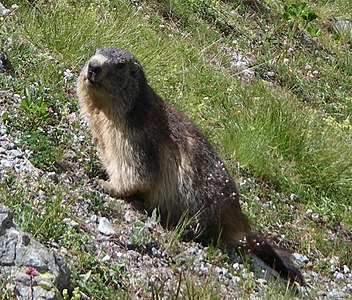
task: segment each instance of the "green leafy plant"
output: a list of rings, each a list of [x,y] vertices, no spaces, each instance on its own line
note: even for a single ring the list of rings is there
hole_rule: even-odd
[[[64,300],[69,300],[69,299],[73,300],[77,300],[81,299],[80,291],[79,287],[75,287],[73,291],[72,292],[72,296],[70,299],[68,292],[67,288],[66,290],[65,288],[62,293],[63,297]]]
[[[308,4],[304,2],[300,2],[298,3],[294,3],[284,6],[284,11],[282,15],[283,19],[287,20],[292,26],[292,34],[293,36],[299,25],[300,25],[312,36],[316,36],[319,34],[320,30],[318,26],[312,23],[312,22],[318,18],[318,16],[315,12],[310,9]]]
[[[25,88],[24,93],[24,97],[21,101],[20,103],[20,107],[22,108],[26,115],[28,120],[31,120],[32,124],[32,125],[37,126],[39,125],[43,122],[48,119],[49,115],[48,110],[48,105],[47,105],[42,97],[36,97],[38,98],[33,97],[28,88]]]

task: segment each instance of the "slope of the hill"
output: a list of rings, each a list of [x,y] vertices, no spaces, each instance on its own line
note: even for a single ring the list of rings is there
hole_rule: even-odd
[[[351,1],[288,1],[268,0],[218,1],[192,0],[128,1],[124,0],[102,1],[51,1],[2,1],[0,36],[2,51],[0,70],[0,185],[1,201],[15,214],[15,223],[64,258],[72,269],[71,290],[65,299],[165,299],[284,299],[351,298],[352,182],[352,100]],[[99,46],[117,46],[133,52],[143,64],[149,82],[158,93],[192,118],[214,145],[239,183],[243,209],[258,230],[265,232],[274,244],[291,250],[309,285],[296,296],[272,279],[263,279],[248,263],[234,262],[217,248],[179,241],[185,221],[174,231],[167,231],[158,224],[157,214],[149,216],[132,204],[111,198],[96,190],[95,181],[101,174],[85,121],[80,119],[75,94],[75,81],[83,64]],[[13,297],[7,286],[6,278],[1,278],[0,287],[4,300]]]

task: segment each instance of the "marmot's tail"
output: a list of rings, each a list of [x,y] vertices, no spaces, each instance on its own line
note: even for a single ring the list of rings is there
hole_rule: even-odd
[[[275,249],[262,237],[256,237],[247,241],[247,251],[253,254],[263,261],[279,273],[281,277],[287,280],[292,283],[295,282],[299,283],[300,285],[304,285],[305,283],[303,276],[299,270],[295,267],[290,257],[290,254],[284,251]]]
[[[305,284],[304,279],[301,273],[294,265],[290,258],[290,254],[283,251],[274,249],[261,234],[257,234],[252,231],[247,219],[242,212],[238,202],[231,202],[225,206],[220,218],[221,222],[219,228],[221,228],[221,240],[226,245],[234,246],[240,254],[246,255],[253,254],[280,274],[281,277],[292,283],[296,282],[302,285]]]

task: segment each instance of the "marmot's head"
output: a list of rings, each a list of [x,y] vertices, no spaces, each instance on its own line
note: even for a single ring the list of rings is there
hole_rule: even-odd
[[[98,48],[95,53],[88,61],[82,70],[78,81],[79,85],[88,91],[91,95],[95,95],[95,101],[109,101],[109,103],[123,110],[127,111],[133,108],[145,91],[146,81],[142,67],[135,57],[130,53],[114,47]]]

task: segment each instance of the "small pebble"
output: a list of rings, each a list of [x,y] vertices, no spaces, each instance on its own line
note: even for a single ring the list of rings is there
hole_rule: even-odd
[[[79,226],[79,223],[76,222],[69,218],[64,218],[62,221],[68,225],[72,227],[74,227],[74,228]]]
[[[274,77],[275,75],[276,74],[272,71],[268,71],[270,72],[267,72],[267,75],[270,77]]]
[[[48,172],[47,174],[48,178],[54,182],[54,183],[58,183],[59,181],[59,179],[56,173],[54,172]]]
[[[343,272],[346,274],[350,273],[350,270],[348,266],[346,265],[344,265],[343,268]]]
[[[199,266],[199,271],[205,275],[209,275],[209,268],[207,266],[206,267],[204,263],[200,263],[202,264]]]
[[[317,277],[318,279],[318,274],[316,272],[312,271],[310,272],[312,273],[310,273],[312,277],[316,279]]]
[[[234,276],[232,279],[233,283],[235,284],[239,282],[240,282],[241,278],[238,276]]]
[[[335,271],[334,276],[337,282],[338,281],[343,281],[345,278],[344,274],[340,272],[336,272]]]
[[[241,269],[241,265],[238,263],[234,263],[232,266],[234,270],[238,270],[237,271]]]
[[[115,231],[112,227],[110,221],[105,217],[101,217],[99,221],[98,230],[101,234],[109,236],[115,234]]]
[[[197,247],[189,247],[191,248],[187,249],[187,253],[191,254],[192,255],[196,255],[200,249]]]
[[[267,284],[267,280],[262,278],[259,278],[255,281],[261,285],[266,285]]]
[[[7,131],[5,127],[1,126],[0,129],[0,136],[5,136]]]
[[[307,209],[305,213],[306,213],[307,216],[310,216],[313,212],[313,210],[311,209]]]
[[[344,297],[345,295],[341,292],[334,290],[327,293],[327,295],[328,297],[333,298],[339,298],[344,299]]]
[[[151,251],[153,256],[156,257],[160,257],[161,255],[161,251],[157,249],[154,247],[152,247]]]
[[[98,221],[98,216],[94,214],[95,215],[93,215],[89,218],[89,222],[94,223],[96,223],[97,225]]]
[[[6,144],[6,148],[7,150],[11,150],[14,149],[15,146],[14,143],[10,142]]]
[[[22,154],[19,150],[13,149],[9,151],[9,154],[12,156],[17,158],[22,157]]]
[[[293,193],[291,193],[290,196],[290,200],[293,201],[297,201],[299,197],[295,194]]]
[[[0,165],[5,168],[10,168],[12,166],[10,161],[6,160],[7,159],[3,159],[1,160],[0,161]]]
[[[26,171],[27,169],[25,165],[24,166],[23,162],[19,162],[21,163],[17,163],[13,166],[16,173],[21,173]]]
[[[302,255],[298,253],[293,253],[293,257],[294,257],[296,261],[302,264],[305,264],[309,262],[309,260],[307,256]]]
[[[249,277],[248,273],[242,272],[242,278],[245,280],[249,278]]]
[[[111,256],[107,255],[106,255],[102,258],[102,262],[109,262],[111,260]]]
[[[52,248],[59,249],[60,249],[60,245],[58,243],[54,242],[50,242],[48,243]]]
[[[131,223],[133,220],[133,215],[131,211],[127,210],[125,214],[124,215],[124,219],[127,223]]]
[[[314,212],[311,216],[312,219],[316,221],[318,221],[320,217],[319,214],[315,213]]]

